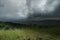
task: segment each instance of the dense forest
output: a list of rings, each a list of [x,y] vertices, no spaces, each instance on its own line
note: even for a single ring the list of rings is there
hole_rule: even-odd
[[[43,25],[31,24],[22,24],[18,23],[6,22],[0,22],[0,29],[9,29],[20,28],[18,29],[25,28],[34,28],[32,29],[37,28],[46,28],[57,27],[55,26],[50,26],[52,25],[46,26],[48,25]]]

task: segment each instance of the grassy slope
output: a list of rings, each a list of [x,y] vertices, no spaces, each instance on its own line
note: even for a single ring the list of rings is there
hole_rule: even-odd
[[[25,27],[26,25],[25,26],[22,26],[22,28],[20,28],[21,26],[20,25],[16,25],[16,24],[10,24],[10,23],[0,23],[1,28],[0,28],[1,30],[0,30],[0,40],[16,40],[19,39],[20,37],[23,37],[23,38],[28,38],[28,37],[34,38],[38,36],[41,37],[43,40],[60,40],[60,27],[55,26],[55,27],[52,26],[52,27],[50,26],[50,27],[46,27],[47,26],[43,27],[43,26],[40,27],[40,26],[37,26],[36,25],[31,27],[30,26]],[[14,25],[17,27],[18,26],[19,27],[19,29],[18,28],[11,29],[11,27],[10,26],[14,27]],[[7,30],[5,30],[6,27],[9,27],[10,29]],[[2,26],[5,26],[2,28]],[[2,28],[2,29],[1,28]]]
[[[54,39],[59,40],[60,40],[59,37],[60,39],[60,31],[55,28],[50,28],[52,29],[48,28],[50,29],[42,29],[36,30],[38,29],[32,30],[34,29],[20,29],[8,30],[0,30],[0,39],[5,40],[15,40],[20,39],[16,37],[22,36],[24,38],[29,37],[33,38],[37,36],[41,36],[40,37],[44,39],[42,40],[48,40],[46,39],[51,40],[56,40]]]

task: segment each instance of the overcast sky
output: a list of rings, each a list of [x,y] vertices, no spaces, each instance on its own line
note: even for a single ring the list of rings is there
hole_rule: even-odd
[[[37,20],[37,21],[41,19],[39,18],[44,18],[45,20],[45,17],[49,18],[53,18],[51,17],[55,16],[53,17],[57,16],[55,17],[60,16],[59,14],[60,8],[59,4],[60,6],[60,0],[0,0],[0,21],[6,21],[19,20],[19,21],[24,20]],[[58,10],[58,11],[57,12],[57,10]],[[56,12],[56,13],[55,14],[55,12]],[[56,16],[56,14],[57,14],[57,15]]]

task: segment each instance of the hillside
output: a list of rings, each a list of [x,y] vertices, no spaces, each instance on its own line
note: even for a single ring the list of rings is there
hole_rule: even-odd
[[[37,39],[46,40],[60,40],[60,27],[58,26],[47,26],[41,25],[43,26],[39,25],[35,25],[37,24],[31,25],[32,24],[29,25],[16,23],[6,22],[0,22],[0,40],[24,40],[25,39],[26,40],[30,39],[39,40]],[[20,39],[20,38],[21,38],[22,39]]]

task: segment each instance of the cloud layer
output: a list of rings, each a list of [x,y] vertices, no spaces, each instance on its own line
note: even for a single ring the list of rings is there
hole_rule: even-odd
[[[28,20],[32,21],[33,20],[37,20],[37,21],[42,19],[42,18],[44,19],[47,18],[45,19],[49,18],[53,18],[58,17],[58,16],[60,12],[59,13],[60,9],[60,5],[59,7],[60,1],[60,0],[0,0],[0,21],[8,21],[17,20],[21,21],[24,20]],[[56,14],[57,12],[57,16]],[[56,11],[57,10],[59,11]]]

